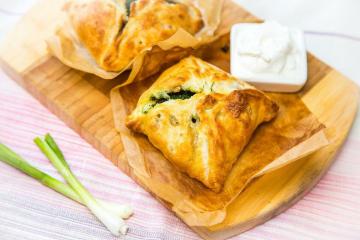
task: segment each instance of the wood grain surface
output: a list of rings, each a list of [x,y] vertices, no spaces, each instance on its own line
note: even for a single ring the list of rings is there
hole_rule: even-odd
[[[22,20],[7,37],[0,47],[0,55],[2,66],[8,74],[52,111],[122,170],[131,176],[131,171],[124,157],[120,138],[114,127],[109,95],[110,89],[124,80],[120,78],[110,81],[106,81],[92,75],[70,69],[56,59],[49,56],[44,39],[51,35],[58,19],[62,17],[61,6],[64,1],[54,0],[42,0],[29,11]],[[293,204],[315,185],[331,164],[335,154],[345,139],[355,116],[359,94],[359,89],[355,84],[310,54],[308,58],[309,70],[309,81],[301,93],[304,102],[327,127],[326,133],[331,142],[329,146],[311,155],[285,167],[260,177],[249,186],[228,208],[227,216],[224,222],[210,228],[194,228],[203,237],[209,239],[224,239],[260,224],[283,211]],[[226,31],[233,20],[256,21],[255,17],[230,1],[226,1],[223,12],[224,19],[220,31]]]

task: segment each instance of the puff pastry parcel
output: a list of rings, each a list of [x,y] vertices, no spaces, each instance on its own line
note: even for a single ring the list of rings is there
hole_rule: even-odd
[[[172,162],[179,170],[198,180],[215,192],[220,191],[233,165],[248,142],[258,125],[274,118],[278,110],[278,106],[262,92],[235,78],[223,71],[195,57],[188,57],[165,71],[161,75],[148,90],[144,92],[140,98],[134,111],[128,116],[126,126],[132,130],[146,135],[152,144],[160,150],[168,160]]]
[[[120,0],[78,0],[69,4],[67,11],[70,21],[70,25],[78,39],[90,54],[95,62],[103,69],[107,71],[116,72],[126,69],[134,58],[141,52],[154,44],[171,36],[180,28],[194,35],[202,28],[203,24],[200,10],[193,5],[190,1],[145,0],[130,1]]]

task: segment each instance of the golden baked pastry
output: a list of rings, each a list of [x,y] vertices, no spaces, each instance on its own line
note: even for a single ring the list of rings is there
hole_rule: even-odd
[[[274,118],[278,110],[278,106],[263,93],[212,65],[194,57],[188,57],[165,71],[161,75],[148,90],[142,94],[135,109],[127,118],[126,126],[136,132],[145,134],[153,145],[159,149],[169,161],[173,163],[179,170],[198,180],[215,192],[220,191],[232,167],[258,125]]]
[[[173,35],[180,28],[185,30],[191,34],[195,34],[202,28],[203,24],[201,13],[190,1],[143,0],[132,1],[118,0],[103,0],[79,1],[71,2],[67,7],[67,11],[71,25],[76,36],[81,43],[88,51],[98,65],[103,69],[107,71],[116,72],[128,69],[131,62],[139,53],[153,45],[153,44],[166,39]]]

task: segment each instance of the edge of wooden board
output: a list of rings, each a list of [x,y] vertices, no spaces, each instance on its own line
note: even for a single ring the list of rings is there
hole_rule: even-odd
[[[284,211],[293,205],[315,186],[331,165],[335,159],[335,155],[346,138],[350,130],[356,114],[357,104],[353,107],[356,108],[352,111],[351,122],[345,127],[346,131],[341,136],[331,143],[331,149],[335,149],[328,157],[329,160],[327,165],[307,186],[307,187],[297,194],[290,197],[286,202],[286,204],[281,204],[264,212],[243,224],[237,224],[228,228],[213,232],[205,228],[192,227],[192,229],[205,239],[224,239],[239,234],[267,221],[268,220]],[[121,155],[115,158],[114,154],[109,153],[105,148],[97,147],[93,141],[97,139],[89,139],[86,135],[86,133],[79,132],[80,126],[75,123],[71,123],[66,120],[66,117],[59,113],[62,109],[53,109],[54,106],[49,108],[50,111],[54,113],[70,127],[83,137],[88,142],[96,148],[116,165],[119,167],[118,161],[120,161]],[[16,81],[20,85],[28,91],[40,101],[43,105],[47,106],[45,99],[42,99],[27,86],[25,79],[14,71],[4,60],[0,58],[0,65],[8,75]],[[309,90],[311,92],[314,88],[319,87],[320,84],[328,78],[331,77],[332,79],[340,77],[349,84],[356,86],[354,89],[358,91],[358,87],[350,80],[344,77],[333,69],[319,82]],[[317,152],[301,160],[298,161],[294,164],[310,159],[314,155],[319,153]],[[307,94],[302,97],[306,102]],[[122,170],[129,175],[130,172],[123,169]],[[167,204],[161,201],[168,209],[169,207]],[[318,152],[327,151],[326,149],[323,149]],[[355,98],[359,98],[358,92]],[[263,177],[253,181],[256,182]],[[311,109],[313,107],[307,106]],[[309,102],[305,103],[308,105]]]
[[[344,143],[352,127],[358,110],[359,102],[359,97],[360,91],[359,86],[335,70],[331,70],[325,77],[309,90],[309,93],[305,94],[302,99],[311,111],[314,108],[307,99],[311,91],[315,91],[315,88],[321,88],[325,81],[336,80],[346,81],[346,84],[352,87],[352,93],[347,94],[354,97],[355,103],[350,110],[351,114],[350,121],[341,128],[346,131],[340,131],[341,135],[331,134],[331,130],[335,127],[333,126],[329,127],[326,132],[330,141],[330,144],[324,148],[287,166],[289,169],[292,165],[299,164],[305,164],[321,155],[328,155],[325,167],[316,175],[314,175],[312,180],[305,184],[306,187],[302,189],[287,199],[287,201],[279,203],[277,206],[271,208],[267,211],[265,211],[244,223],[237,224],[220,230],[213,231],[203,227],[193,227],[192,229],[205,239],[212,240],[223,240],[251,229],[264,223],[274,217],[287,210],[304,197],[307,193],[311,191],[326,173],[336,159],[336,156],[341,147]],[[331,122],[324,121],[321,116],[317,116],[321,120],[325,122],[325,124],[331,124]],[[277,171],[281,171],[285,169],[280,169],[266,175],[276,174]],[[265,177],[264,176],[255,180],[253,184]],[[248,190],[247,188],[244,192]]]

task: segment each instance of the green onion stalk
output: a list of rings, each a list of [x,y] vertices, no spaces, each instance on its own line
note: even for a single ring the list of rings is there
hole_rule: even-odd
[[[125,234],[128,229],[123,220],[124,219],[132,215],[132,210],[129,206],[116,204],[111,202],[107,202],[93,197],[79,181],[72,172],[63,155],[60,149],[51,135],[47,134],[43,140],[38,137],[34,139],[35,143],[51,162],[58,171],[64,178],[68,184],[68,185],[41,171],[30,164],[20,156],[4,145],[0,143],[0,160],[10,165],[37,180],[46,186],[54,190],[75,201],[87,206],[94,215],[115,235]]]
[[[102,206],[112,212],[113,212],[118,215],[122,218],[125,219],[129,218],[132,214],[133,212],[132,208],[126,205],[121,205],[114,203],[97,199],[96,199]],[[66,168],[71,172],[69,165],[68,165],[62,152],[50,134],[46,134],[45,137],[45,141],[50,147],[58,157]],[[80,203],[84,204],[83,202]]]

